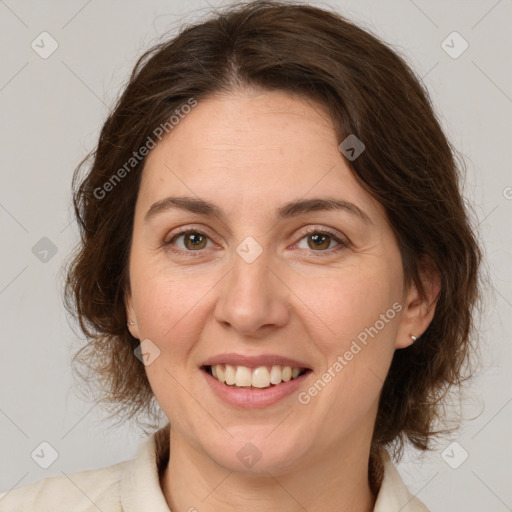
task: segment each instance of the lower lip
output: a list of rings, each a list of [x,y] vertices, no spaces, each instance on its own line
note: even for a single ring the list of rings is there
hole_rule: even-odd
[[[233,406],[245,408],[263,408],[274,404],[295,392],[304,382],[311,372],[310,370],[298,377],[287,382],[283,382],[277,385],[262,389],[252,388],[236,388],[222,383],[212,376],[205,370],[201,368],[201,372],[205,377],[207,382],[217,396],[227,403]]]

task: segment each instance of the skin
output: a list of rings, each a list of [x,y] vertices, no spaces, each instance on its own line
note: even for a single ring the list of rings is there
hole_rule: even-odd
[[[265,510],[293,511],[350,510],[355,512],[372,511],[375,499],[368,484],[368,456],[381,388],[395,350],[406,347],[428,327],[435,310],[428,304],[440,288],[436,276],[426,275],[427,300],[421,300],[415,286],[405,287],[399,247],[382,207],[357,182],[341,152],[331,120],[321,106],[288,93],[249,89],[203,99],[147,156],[136,207],[129,269],[130,287],[125,296],[131,334],[141,340],[150,339],[161,353],[146,369],[154,394],[171,423],[171,457],[160,484],[172,511]],[[362,331],[376,322],[396,302],[403,308],[307,405],[298,402],[296,393],[264,409],[239,409],[220,400],[209,388],[199,368],[207,358],[223,353],[276,354],[305,361],[313,371],[301,389],[306,390],[343,354]],[[278,221],[274,211],[288,201],[314,197],[346,200],[365,211],[371,223],[343,210],[315,211]],[[152,204],[169,196],[189,196],[210,201],[225,213],[225,220],[173,208],[143,220]],[[255,239],[264,252],[249,264],[235,250],[248,235]],[[237,452],[250,441],[263,457],[249,469],[238,459]],[[312,242],[307,228],[330,229],[346,246],[329,237],[319,250]],[[201,231],[207,236],[197,250],[186,236],[175,233],[178,227]]]

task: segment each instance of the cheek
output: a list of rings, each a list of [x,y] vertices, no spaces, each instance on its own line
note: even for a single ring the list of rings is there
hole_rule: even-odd
[[[333,345],[341,349],[345,347],[347,342],[364,336],[370,328],[376,327],[380,335],[391,334],[394,330],[397,315],[393,305],[401,296],[400,277],[386,272],[379,268],[361,267],[353,267],[342,270],[334,275],[322,277],[318,276],[313,282],[308,278],[304,278],[294,286],[299,297],[306,297],[304,301],[311,310],[309,325],[312,330],[313,340],[324,340],[329,345]]]
[[[320,411],[329,411],[328,415],[320,414],[326,430],[326,443],[337,429],[349,429],[360,421],[375,407],[393,355],[399,315],[402,306],[398,300],[400,279],[384,279],[381,271],[372,272],[354,271],[339,274],[339,279],[316,279],[316,286],[305,279],[300,295],[308,291],[308,305],[311,309],[303,318],[310,338],[315,347],[322,355],[323,364],[317,373],[317,378],[300,398],[302,403],[308,403],[311,408]]]
[[[133,255],[130,272],[131,286],[134,307],[136,311],[140,338],[149,339],[158,346],[161,352],[171,356],[182,357],[193,340],[199,337],[207,317],[207,312],[214,288],[218,278],[216,273],[191,269],[172,269],[162,263],[162,257],[157,261],[153,261],[146,256]],[[175,361],[170,356],[169,361]]]
[[[139,326],[140,340],[148,339],[158,347],[158,357],[149,365],[145,367],[146,373],[155,397],[173,423],[177,425],[182,422],[183,411],[189,411],[192,416],[194,404],[187,393],[183,393],[183,386],[188,388],[191,376],[198,371],[191,353],[205,328],[205,323],[211,310],[211,292],[218,279],[205,273],[195,276],[191,274],[185,275],[175,272],[170,277],[170,272],[164,269],[159,270],[145,266],[146,270],[133,280],[132,291]]]
[[[142,335],[155,340],[165,340],[171,337],[178,343],[181,338],[177,336],[178,332],[183,333],[184,328],[194,329],[194,325],[199,329],[200,323],[198,317],[202,309],[202,298],[206,296],[212,286],[207,278],[203,279],[191,278],[186,279],[168,278],[162,274],[144,280],[133,292],[135,306]]]
[[[356,407],[358,403],[365,408],[364,401],[357,402],[363,395],[370,401],[375,398],[386,375],[394,352],[398,321],[402,307],[401,300],[401,274],[380,266],[367,266],[346,268],[334,277],[317,278],[313,284],[309,279],[304,279],[297,294],[308,298],[306,302],[311,311],[304,311],[303,320],[313,344],[322,353],[324,366],[320,372],[330,371],[326,378],[329,382],[336,381],[333,387],[340,399],[339,403],[350,403]],[[348,398],[354,394],[359,398],[355,401]]]

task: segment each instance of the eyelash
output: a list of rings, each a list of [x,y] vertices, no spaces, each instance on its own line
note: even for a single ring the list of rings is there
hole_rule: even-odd
[[[327,235],[333,240],[338,243],[338,245],[330,249],[314,251],[313,249],[308,250],[312,253],[317,257],[329,256],[349,247],[349,242],[338,237],[335,232],[327,228],[309,228],[294,245],[295,246],[306,237],[313,234],[323,235]],[[205,233],[198,229],[182,228],[178,228],[170,240],[165,241],[163,245],[170,248],[174,252],[186,255],[192,257],[197,257],[202,255],[203,251],[202,249],[195,251],[174,248],[173,243],[181,236],[191,234],[197,234],[205,237],[211,241],[210,237]],[[301,250],[307,250],[309,249],[298,249]]]

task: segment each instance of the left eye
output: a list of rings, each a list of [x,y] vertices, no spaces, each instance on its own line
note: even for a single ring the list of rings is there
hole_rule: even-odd
[[[309,234],[304,237],[301,240],[296,246],[302,249],[311,249],[315,251],[321,251],[332,248],[332,243],[339,245],[342,243],[332,235],[328,233],[320,232],[314,232]],[[307,247],[301,246],[302,240],[306,240]]]

